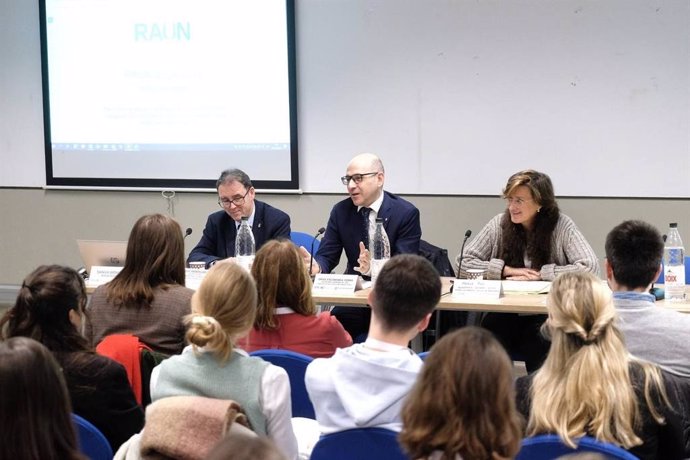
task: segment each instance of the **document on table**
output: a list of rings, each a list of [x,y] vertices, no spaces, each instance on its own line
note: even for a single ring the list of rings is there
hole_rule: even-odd
[[[502,280],[503,291],[508,293],[529,294],[545,294],[549,292],[552,283],[548,281],[528,281],[506,280]]]

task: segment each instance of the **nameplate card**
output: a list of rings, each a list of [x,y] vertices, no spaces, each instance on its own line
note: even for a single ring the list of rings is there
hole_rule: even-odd
[[[314,281],[312,292],[321,294],[325,293],[334,294],[350,294],[358,290],[362,289],[361,279],[359,275],[348,275],[326,274],[317,274]]]
[[[456,279],[454,282],[454,286],[452,296],[454,298],[469,298],[492,299],[499,299],[502,294],[502,283],[498,280],[482,280]]]
[[[109,282],[124,268],[120,266],[118,267],[108,266],[92,266],[89,275],[89,277],[86,283],[87,287],[96,287]]]
[[[205,269],[187,268],[185,270],[185,285],[186,287],[194,290],[198,290],[201,282],[209,271]]]

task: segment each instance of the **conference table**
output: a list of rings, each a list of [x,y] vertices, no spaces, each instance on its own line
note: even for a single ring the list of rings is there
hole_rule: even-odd
[[[499,299],[455,297],[450,292],[450,287],[454,278],[443,277],[442,282],[442,296],[436,309],[443,310],[477,312],[530,313],[537,313],[546,314],[546,294],[519,293],[507,291]],[[367,297],[371,288],[367,288],[348,294],[328,294],[314,293],[314,299],[317,304],[356,306],[367,306]],[[686,300],[682,302],[673,302],[666,300],[657,301],[655,305],[685,313],[690,313],[690,286],[686,286]]]
[[[437,309],[442,310],[476,312],[493,312],[535,314],[546,314],[546,294],[520,293],[507,291],[499,298],[495,299],[481,298],[455,297],[450,292],[450,288],[455,278],[442,277],[442,294]],[[314,301],[320,305],[359,306],[364,308],[368,305],[367,298],[371,288],[368,288],[345,294],[334,294],[313,292]],[[666,300],[657,301],[655,305],[662,308],[666,308],[685,313],[690,313],[690,284],[686,288],[686,299],[681,302],[673,302]],[[87,285],[87,293],[92,293],[96,286]]]

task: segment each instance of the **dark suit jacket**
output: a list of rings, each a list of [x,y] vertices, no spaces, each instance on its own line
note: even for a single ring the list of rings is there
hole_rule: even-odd
[[[343,248],[348,261],[345,274],[357,274],[353,267],[358,266],[359,248],[362,232],[362,219],[351,199],[347,198],[334,206],[330,215],[325,234],[317,252],[315,258],[323,273],[329,273],[338,265]],[[406,253],[418,254],[421,236],[420,215],[418,209],[408,201],[384,191],[384,198],[377,217],[384,218],[384,226],[391,245],[391,255]]]
[[[188,262],[201,261],[205,262],[207,269],[211,262],[229,257],[233,257],[235,253],[235,238],[237,230],[235,222],[225,211],[222,210],[209,215],[202,237],[199,242],[189,255]],[[255,200],[255,214],[252,229],[257,250],[268,240],[282,237],[290,239],[290,218],[286,213],[263,202]]]

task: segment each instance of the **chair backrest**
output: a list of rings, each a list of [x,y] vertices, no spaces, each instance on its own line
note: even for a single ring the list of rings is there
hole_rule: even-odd
[[[83,418],[75,414],[72,414],[72,419],[77,432],[78,441],[80,452],[91,460],[112,460],[113,454],[110,444],[103,434],[92,424]]]
[[[403,452],[397,440],[398,433],[390,430],[379,428],[359,428],[323,435],[315,445],[311,455],[311,460],[366,460],[370,459],[385,460],[407,460],[408,458]]]
[[[690,256],[685,256],[685,283],[686,285],[690,284]],[[664,270],[662,269],[661,273],[660,273],[658,278],[655,282],[655,284],[664,284],[665,279],[664,278]]]
[[[142,348],[140,351],[140,361],[141,379],[142,383],[141,387],[142,395],[142,399],[141,404],[144,409],[151,403],[150,384],[151,376],[154,368],[163,361],[169,357],[168,355],[153,351],[147,348]]]
[[[297,247],[302,246],[309,252],[313,243],[314,254],[317,252],[320,245],[320,241],[314,238],[314,236],[307,233],[301,232],[290,232],[290,239]]]
[[[307,365],[314,359],[308,356],[288,350],[269,349],[267,350],[256,350],[249,355],[259,357],[275,365],[285,369],[290,380],[292,407],[292,416],[315,419],[314,409],[307,392],[305,382],[305,374]]]
[[[436,246],[424,240],[420,240],[419,255],[423,256],[433,264],[440,276],[446,276],[455,277],[455,272],[449,259],[447,250]]]
[[[525,438],[522,442],[522,447],[515,459],[516,460],[550,460],[560,456],[575,452],[596,452],[605,455],[607,459],[637,460],[637,457],[623,449],[612,444],[598,441],[592,437],[586,436],[579,439],[577,443],[577,447],[573,449],[564,444],[558,435],[540,435],[535,437]]]

